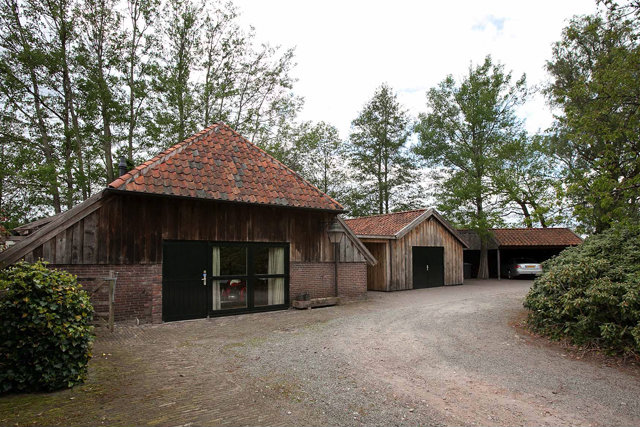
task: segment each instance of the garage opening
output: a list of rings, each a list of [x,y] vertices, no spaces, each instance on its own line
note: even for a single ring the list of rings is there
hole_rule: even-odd
[[[444,286],[444,247],[432,247],[412,246],[412,253],[413,279],[413,287],[414,289]]]
[[[498,268],[498,249],[488,250],[489,278],[497,278],[499,270],[502,278],[506,277],[505,269],[514,258],[529,258],[540,264],[558,254],[567,247],[565,246],[561,247],[529,248],[500,248],[499,252],[500,256],[500,271]],[[479,250],[464,250],[464,263],[470,264],[471,274],[470,278],[477,278],[477,274],[479,266]]]
[[[253,243],[182,241],[164,241],[163,246],[163,321],[171,321],[287,308],[289,304],[289,245],[274,243]]]

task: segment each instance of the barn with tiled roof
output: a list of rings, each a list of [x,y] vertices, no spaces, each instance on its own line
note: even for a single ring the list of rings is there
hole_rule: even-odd
[[[110,188],[125,191],[160,195],[245,203],[273,206],[293,207],[338,212],[343,211],[343,207],[337,202],[303,179],[297,174],[224,124],[217,124],[194,135],[121,176],[109,184]]]
[[[338,215],[344,211],[340,204],[223,123],[217,123],[173,146],[132,170],[124,172],[106,188],[64,213],[17,228],[20,240],[0,255],[0,268],[24,259],[30,261],[42,258],[54,267],[75,273],[89,290],[103,277],[117,277],[115,297],[115,321],[166,321],[287,308],[298,297],[356,299],[366,296],[366,268],[377,261]]]

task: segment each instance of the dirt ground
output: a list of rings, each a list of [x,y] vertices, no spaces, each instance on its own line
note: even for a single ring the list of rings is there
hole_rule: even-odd
[[[617,367],[605,358],[583,357],[521,331],[513,325],[522,315],[522,300],[531,282],[530,281],[472,281],[462,286],[389,293],[370,293],[367,301],[328,308],[300,311],[294,310],[154,325],[117,327],[115,332],[101,331],[95,344],[88,382],[73,389],[47,394],[4,395],[0,397],[0,425],[441,425],[640,425],[640,375],[634,366]]]

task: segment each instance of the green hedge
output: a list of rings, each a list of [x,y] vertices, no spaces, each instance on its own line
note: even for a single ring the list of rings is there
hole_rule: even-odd
[[[569,338],[572,343],[579,345],[593,344],[612,353],[640,353],[640,226],[613,228],[601,234],[588,237],[581,246],[564,250],[560,255],[544,263],[544,273],[535,281],[523,304],[529,309],[528,323],[533,330],[556,339]]]
[[[86,292],[81,289],[74,276],[66,272],[48,269],[42,261],[32,264],[22,262],[0,271],[0,392],[19,391],[51,390],[68,387],[85,381],[93,336],[92,316],[93,308]]]

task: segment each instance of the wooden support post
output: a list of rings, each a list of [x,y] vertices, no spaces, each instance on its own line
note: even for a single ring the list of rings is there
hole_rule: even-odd
[[[498,280],[501,280],[501,272],[500,268],[501,264],[500,255],[500,250],[498,247],[497,252],[497,274]]]

